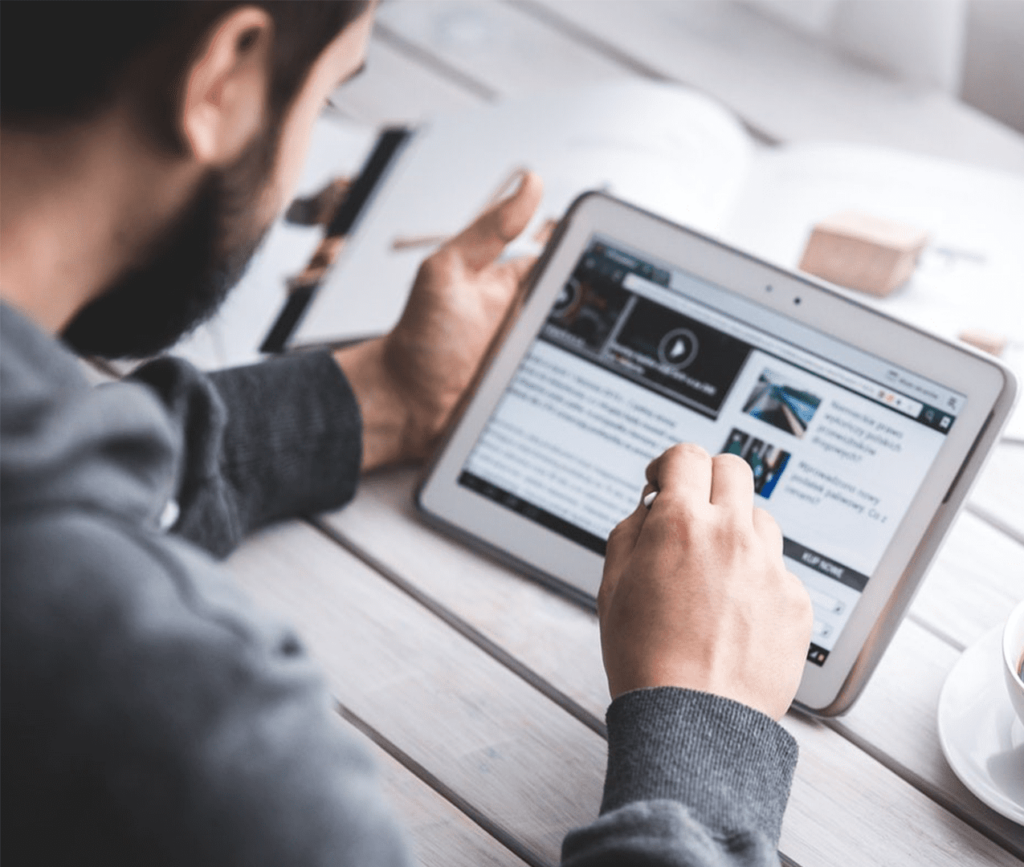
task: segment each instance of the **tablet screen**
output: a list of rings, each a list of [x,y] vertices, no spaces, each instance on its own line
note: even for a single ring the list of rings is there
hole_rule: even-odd
[[[732,452],[752,466],[757,504],[772,513],[782,528],[787,566],[804,581],[815,607],[814,634],[808,660],[823,665],[966,401],[963,395],[893,365],[696,277],[601,236],[593,236],[460,471],[459,484],[601,555],[610,530],[637,505],[647,463],[677,441],[693,441],[712,453]]]

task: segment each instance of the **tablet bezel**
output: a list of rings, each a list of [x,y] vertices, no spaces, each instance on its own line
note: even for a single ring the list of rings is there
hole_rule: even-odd
[[[593,608],[604,558],[558,534],[458,484],[458,476],[521,361],[548,316],[552,303],[596,233],[638,250],[817,331],[968,396],[965,404],[824,666],[807,663],[796,703],[815,714],[831,716],[845,711],[859,693],[887,645],[944,534],[1011,411],[1017,391],[1013,375],[996,360],[888,316],[803,275],[788,272],[601,193],[586,193],[574,202],[534,272],[527,299],[423,479],[416,500],[427,519]]]

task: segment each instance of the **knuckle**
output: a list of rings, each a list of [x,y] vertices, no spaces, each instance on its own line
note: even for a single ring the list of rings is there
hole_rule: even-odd
[[[690,458],[704,460],[710,460],[711,456],[703,447],[695,443],[689,442],[684,442],[673,445],[669,448],[666,453],[680,458]]]
[[[670,521],[688,534],[692,531],[698,531],[704,520],[709,516],[688,499],[681,497],[674,491],[664,491],[658,494],[658,502],[661,504],[657,515],[652,511],[650,518],[653,524],[660,515],[667,516]]]
[[[755,526],[781,534],[781,529],[776,520],[771,514],[764,509],[756,506],[753,510],[753,519]]]
[[[733,468],[751,473],[750,465],[742,458],[736,454],[728,453],[721,453],[710,458],[715,469],[718,470],[725,468]]]

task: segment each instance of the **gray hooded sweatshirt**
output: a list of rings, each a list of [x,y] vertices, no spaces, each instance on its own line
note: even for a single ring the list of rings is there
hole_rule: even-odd
[[[170,358],[148,364],[133,380],[90,388],[71,353],[12,308],[0,304],[0,578],[2,589],[2,846],[9,863],[108,865],[384,865],[408,863],[402,832],[379,793],[372,765],[360,744],[337,722],[325,684],[293,631],[251,603],[216,562],[252,529],[275,519],[338,507],[354,494],[361,454],[361,419],[350,387],[329,353],[302,354],[208,376]],[[622,695],[608,710],[609,763],[601,818],[567,836],[562,853],[565,864],[772,864],[797,753],[793,739],[771,719],[734,702],[687,690],[659,689]]]

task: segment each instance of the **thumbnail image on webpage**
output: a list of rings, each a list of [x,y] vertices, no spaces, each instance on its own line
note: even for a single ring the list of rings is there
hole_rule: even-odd
[[[734,453],[751,465],[758,504],[773,514],[783,530],[786,565],[804,581],[816,609],[810,661],[824,664],[949,430],[953,416],[921,407],[827,360],[820,359],[696,300],[677,286],[686,275],[644,260],[597,238],[579,260],[458,476],[463,486],[603,556],[609,531],[637,505],[647,463],[677,441],[695,441],[712,453]]]

